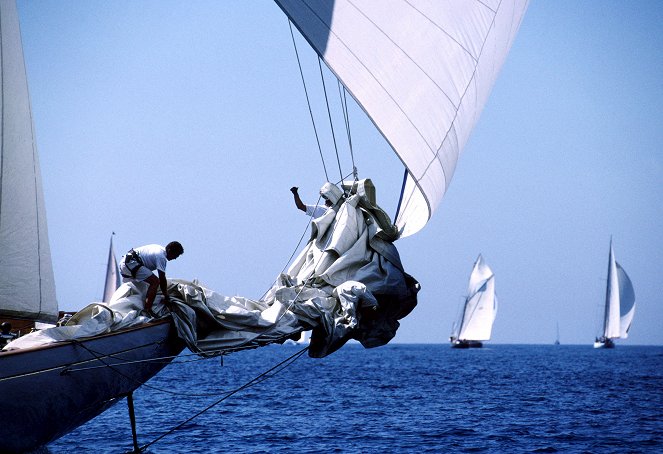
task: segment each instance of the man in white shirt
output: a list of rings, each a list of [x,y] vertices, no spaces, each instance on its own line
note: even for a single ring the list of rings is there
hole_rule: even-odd
[[[314,218],[317,218],[325,214],[328,209],[336,204],[342,198],[343,194],[341,190],[334,184],[326,182],[320,190],[320,194],[325,202],[325,206],[315,205],[308,205],[303,203],[298,193],[298,187],[292,187],[290,190],[293,194],[296,207],[304,212],[308,215]]]
[[[123,256],[119,264],[120,272],[123,278],[123,282],[136,281],[134,282],[145,281],[149,286],[146,296],[144,307],[145,312],[150,312],[158,289],[160,287],[164,298],[163,299],[164,304],[169,305],[170,301],[167,291],[167,282],[165,273],[167,262],[175,259],[184,253],[182,245],[177,240],[169,243],[164,247],[156,244],[152,244],[131,249],[127,254]],[[156,269],[158,277],[153,274]]]

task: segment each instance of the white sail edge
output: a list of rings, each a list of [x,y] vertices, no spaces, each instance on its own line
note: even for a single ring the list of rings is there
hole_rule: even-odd
[[[422,0],[402,0],[354,2],[347,0],[320,2],[300,0],[275,0],[305,38],[370,118],[402,161],[411,179],[403,192],[396,221],[402,236],[414,234],[425,226],[439,204],[451,180],[459,156],[482,110],[519,27],[528,4],[528,0],[505,0],[489,5],[485,2],[469,1],[434,2]]]
[[[18,14],[15,2],[3,0],[0,4],[0,48],[2,64],[1,73],[2,122],[0,160],[2,162],[0,213],[0,317],[28,319],[38,322],[51,323],[57,321],[58,311],[46,219],[46,214],[38,155],[32,119],[32,114],[20,32]]]

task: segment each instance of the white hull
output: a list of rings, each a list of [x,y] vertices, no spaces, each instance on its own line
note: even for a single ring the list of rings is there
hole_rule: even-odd
[[[35,348],[0,353],[0,406],[5,416],[0,427],[0,452],[20,452],[34,449],[65,435],[96,416],[130,393],[166,366],[183,348],[170,322],[162,321],[99,336],[81,341],[57,343]]]
[[[597,349],[607,349],[614,348],[615,346],[614,342],[610,339],[599,339],[601,340],[596,340],[594,343],[594,348]]]

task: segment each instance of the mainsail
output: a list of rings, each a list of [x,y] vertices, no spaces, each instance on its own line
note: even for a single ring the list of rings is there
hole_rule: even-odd
[[[528,0],[466,0],[444,1],[416,0],[376,0],[357,2],[350,0],[319,1],[291,0],[274,0],[282,9],[368,115],[403,162],[407,172],[395,221],[403,237],[422,229],[439,204],[451,180],[458,159],[481,112],[517,32],[527,6]]]
[[[0,184],[0,318],[17,318],[45,322],[57,322],[58,310],[48,236],[39,162],[33,126],[26,74],[16,6],[13,1],[0,1],[0,29],[2,38],[0,46],[1,74],[1,86],[0,95],[2,103],[1,115]]]
[[[459,331],[455,338],[461,340],[489,340],[491,335],[492,327],[497,311],[497,298],[495,292],[494,274],[480,254],[474,265],[468,284],[468,294],[465,301],[463,312],[460,323]]]
[[[606,298],[604,318],[603,336],[608,339],[621,338],[626,338],[631,325],[635,309],[635,299],[634,290],[630,279],[622,267],[616,262],[611,239],[609,256],[608,277],[606,292]]]

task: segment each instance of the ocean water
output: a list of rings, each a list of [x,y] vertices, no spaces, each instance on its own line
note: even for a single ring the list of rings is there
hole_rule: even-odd
[[[185,353],[134,394],[139,445],[152,453],[212,453],[216,452],[261,453],[299,452],[376,453],[408,452],[425,453],[551,453],[663,453],[663,347],[618,345],[614,350],[594,350],[591,345],[487,345],[484,349],[454,350],[447,345],[393,345],[367,350],[358,345],[348,345],[325,359],[311,359],[305,354],[222,400],[228,394],[300,351],[301,346],[273,346],[232,354],[223,359],[200,360]],[[82,427],[48,446],[49,453],[123,453],[133,450],[127,403],[123,401]]]

